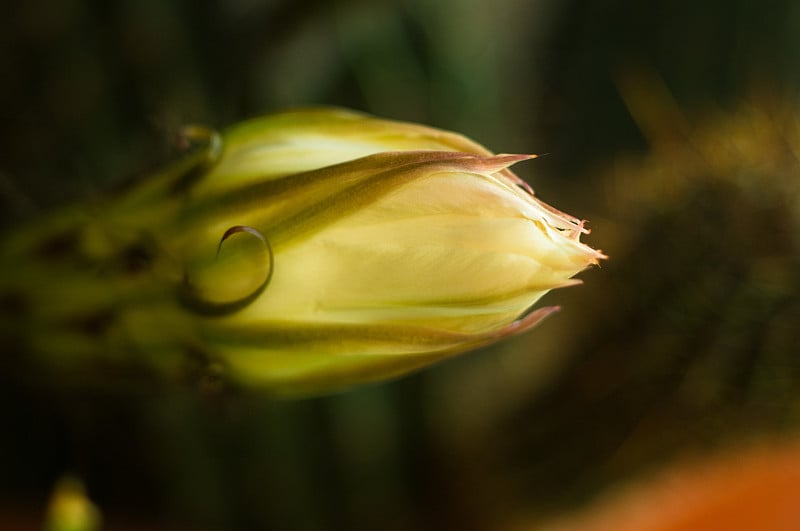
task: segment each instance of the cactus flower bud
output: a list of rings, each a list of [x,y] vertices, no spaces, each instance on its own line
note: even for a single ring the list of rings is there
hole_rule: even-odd
[[[235,380],[285,392],[313,392],[396,376],[455,354],[531,328],[555,308],[530,309],[548,290],[578,283],[572,277],[604,256],[578,241],[584,224],[542,203],[508,167],[533,155],[496,155],[459,135],[418,125],[390,122],[340,110],[308,110],[276,114],[240,124],[221,135],[201,129],[190,129],[186,138],[203,144],[183,161],[110,201],[94,222],[80,229],[76,244],[84,255],[95,249],[95,260],[112,261],[119,247],[147,247],[148,258],[144,273],[107,272],[104,280],[132,300],[113,304],[110,321],[122,348],[145,352],[168,370],[186,349],[200,353]],[[90,305],[74,304],[66,312],[92,313],[110,302],[98,295]],[[156,351],[170,352],[157,359]]]

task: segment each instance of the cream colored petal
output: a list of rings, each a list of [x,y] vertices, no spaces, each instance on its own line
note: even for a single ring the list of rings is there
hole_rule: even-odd
[[[588,253],[574,240],[564,237],[541,220],[531,220],[522,215],[520,199],[481,175],[441,172],[405,185],[276,255],[274,276],[264,294],[238,316],[237,320],[256,321],[290,317],[302,322],[418,322],[460,331],[481,331],[511,322],[550,289],[572,283],[568,279],[595,260],[594,252]]]

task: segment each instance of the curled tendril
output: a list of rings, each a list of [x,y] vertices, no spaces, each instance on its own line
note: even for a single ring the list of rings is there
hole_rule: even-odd
[[[263,281],[249,293],[236,299],[228,301],[214,301],[202,296],[199,289],[193,283],[186,273],[178,295],[182,304],[196,313],[207,316],[222,316],[229,315],[243,309],[253,302],[264,290],[272,278],[274,257],[272,248],[266,237],[258,230],[249,226],[237,225],[229,228],[223,234],[217,247],[215,258],[218,259],[224,242],[233,235],[240,233],[245,233],[255,237],[264,245],[267,255],[265,274]]]
[[[263,242],[269,250],[271,256],[271,249],[267,240],[259,230],[249,226],[238,225],[228,228],[221,238],[217,248],[216,256],[218,257],[222,247],[222,245],[226,239],[235,234],[245,232],[254,236]]]

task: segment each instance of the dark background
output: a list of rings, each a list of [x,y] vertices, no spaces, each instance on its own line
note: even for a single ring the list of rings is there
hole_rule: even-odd
[[[566,309],[529,334],[405,378],[322,398],[276,403],[255,391],[209,397],[183,386],[79,392],[19,384],[7,374],[0,389],[0,521],[37,522],[55,481],[65,473],[77,473],[104,514],[107,529],[441,529],[484,530],[576,509],[619,483],[646,474],[670,460],[794,433],[798,424],[800,318],[798,211],[800,7],[793,1],[478,0],[406,1],[131,0],[121,1],[34,0],[5,6],[0,28],[0,220],[7,231],[69,201],[92,197],[109,186],[154,167],[173,156],[179,126],[197,122],[219,127],[289,105],[331,104],[457,130],[500,152],[536,152],[549,154],[518,169],[545,200],[592,223],[589,242],[612,257],[600,267],[583,274],[586,286],[549,294],[546,301]]]

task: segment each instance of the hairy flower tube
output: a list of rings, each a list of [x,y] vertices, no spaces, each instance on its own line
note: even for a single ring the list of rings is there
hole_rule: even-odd
[[[279,113],[239,124],[220,135],[202,128],[187,128],[184,140],[196,148],[174,165],[101,202],[67,211],[12,238],[6,247],[4,265],[11,269],[27,255],[30,267],[16,269],[4,286],[5,309],[18,302],[23,324],[16,337],[32,351],[68,362],[69,358],[143,363],[160,371],[176,372],[196,358],[233,381],[289,393],[314,392],[392,377],[531,328],[555,308],[530,309],[547,290],[579,283],[572,277],[604,256],[579,241],[583,223],[542,203],[508,168],[532,155],[495,155],[460,135],[413,124],[386,121],[342,110],[318,109]]]

